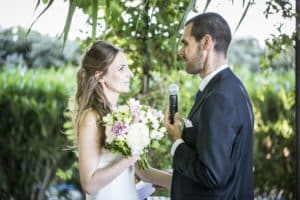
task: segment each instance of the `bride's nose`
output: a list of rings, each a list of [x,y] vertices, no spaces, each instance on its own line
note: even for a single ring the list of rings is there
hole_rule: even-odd
[[[133,77],[133,74],[131,70],[129,68],[128,73],[128,77],[131,78]]]

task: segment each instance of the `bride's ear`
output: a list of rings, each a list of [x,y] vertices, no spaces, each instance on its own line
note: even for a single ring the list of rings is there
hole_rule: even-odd
[[[99,84],[103,87],[105,87],[105,82],[103,78],[103,72],[99,71],[96,71],[94,75],[95,78],[98,83],[101,83]]]
[[[95,79],[99,82],[101,80],[103,76],[102,77],[103,73],[104,72],[96,71],[94,75]]]

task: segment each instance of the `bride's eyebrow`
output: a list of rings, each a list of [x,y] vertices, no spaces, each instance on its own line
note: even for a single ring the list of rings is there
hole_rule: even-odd
[[[117,66],[118,68],[123,67],[129,66],[125,64],[121,64]]]

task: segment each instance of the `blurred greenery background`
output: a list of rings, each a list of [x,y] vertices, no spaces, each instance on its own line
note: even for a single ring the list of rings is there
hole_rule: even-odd
[[[27,35],[27,29],[20,27],[0,30],[0,147],[0,199],[51,199],[51,188],[67,183],[82,193],[79,180],[76,152],[72,148],[74,135],[71,128],[70,115],[68,108],[69,99],[74,95],[76,70],[87,47],[96,39],[107,40],[124,49],[135,76],[132,81],[130,93],[122,96],[120,102],[124,102],[129,96],[137,99],[158,109],[164,110],[168,100],[167,91],[169,85],[174,82],[180,86],[179,107],[182,117],[187,115],[200,82],[199,77],[186,74],[183,63],[177,58],[178,40],[180,36],[178,29],[184,18],[183,13],[193,9],[193,1],[144,1],[134,6],[130,1],[91,1],[80,0],[71,2],[68,16],[72,15],[72,6],[81,9],[91,17],[89,22],[93,28],[93,35],[83,40],[72,41],[67,39],[68,26],[65,27],[63,41],[32,31]],[[295,172],[295,68],[294,35],[287,35],[279,29],[266,43],[266,47],[261,47],[256,39],[252,38],[233,40],[228,53],[228,60],[232,69],[244,83],[251,97],[255,113],[254,152],[254,161],[255,189],[256,198],[272,196],[276,199],[295,199]],[[160,147],[149,153],[150,162],[155,167],[162,169],[171,169],[170,143],[165,137]],[[266,8],[266,16],[278,11],[286,17],[294,17],[293,10],[289,9],[289,1],[272,1]],[[106,25],[103,31],[96,30],[100,25],[94,24],[95,18]],[[170,191],[158,189],[156,195],[168,196]],[[245,12],[252,1],[245,1]],[[48,6],[53,1],[43,1]],[[99,11],[95,17],[95,5]],[[64,196],[64,188],[58,195]]]

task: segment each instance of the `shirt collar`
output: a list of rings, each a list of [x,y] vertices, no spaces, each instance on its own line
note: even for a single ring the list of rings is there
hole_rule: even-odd
[[[229,67],[228,64],[223,64],[225,65],[222,65],[212,72],[210,73],[202,79],[201,84],[200,82],[199,90],[202,92],[213,77],[219,72]]]

